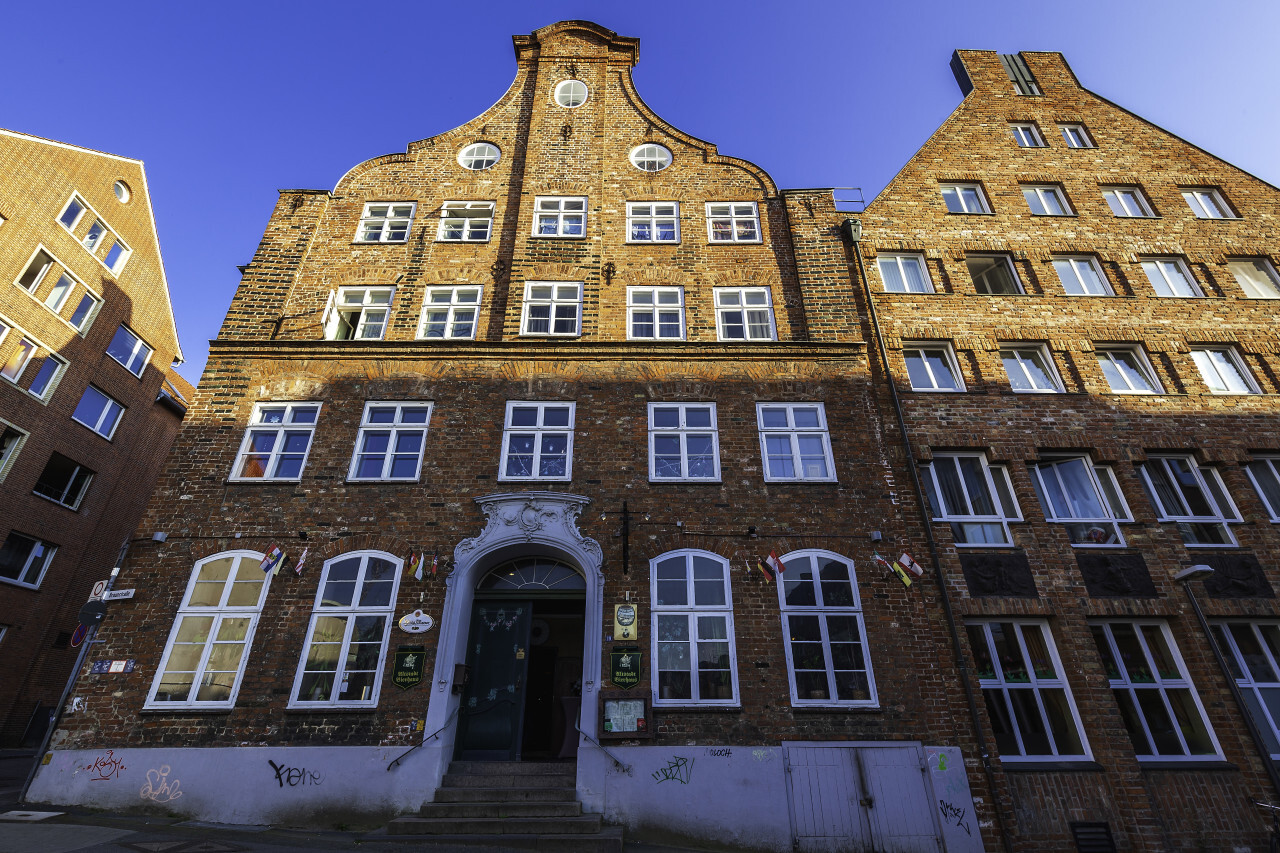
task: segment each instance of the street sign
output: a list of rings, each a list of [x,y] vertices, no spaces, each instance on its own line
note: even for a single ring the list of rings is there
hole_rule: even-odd
[[[89,600],[98,600],[102,599],[109,581],[107,580],[101,580],[94,584]]]
[[[133,598],[137,588],[131,588],[129,589],[115,590],[107,591],[103,596],[103,600],[108,601]]]
[[[107,612],[107,608],[104,602],[100,601],[90,600],[80,609],[78,616],[78,621],[82,624],[88,627],[93,627],[101,623]]]

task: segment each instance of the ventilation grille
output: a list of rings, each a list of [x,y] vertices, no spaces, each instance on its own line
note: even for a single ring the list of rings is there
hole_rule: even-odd
[[[1070,828],[1074,838],[1076,849],[1081,853],[1116,853],[1117,849],[1109,828],[1109,824],[1105,822],[1071,822]]]
[[[1010,79],[1014,84],[1019,95],[1038,95],[1042,94],[1036,83],[1034,78],[1024,60],[1020,54],[1001,54],[1000,58]]]

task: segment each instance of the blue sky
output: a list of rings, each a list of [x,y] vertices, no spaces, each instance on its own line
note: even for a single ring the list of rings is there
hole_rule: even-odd
[[[482,112],[504,92],[515,74],[511,37],[562,19],[588,19],[642,41],[636,83],[645,101],[672,124],[767,169],[782,188],[860,186],[871,199],[956,106],[961,96],[947,64],[955,48],[1063,51],[1083,85],[1273,184],[1280,184],[1280,55],[1280,3],[1275,0],[1071,0],[1062,3],[818,0],[652,3],[481,0],[391,3],[256,0],[209,3],[68,0],[56,4],[16,3],[5,6],[5,80],[0,86],[0,126],[145,160],[189,378],[195,382],[240,277],[235,266],[249,262],[280,188],[330,188],[351,165],[457,126]]]

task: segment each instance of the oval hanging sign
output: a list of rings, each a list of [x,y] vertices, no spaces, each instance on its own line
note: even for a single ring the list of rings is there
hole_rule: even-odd
[[[413,634],[422,633],[431,629],[434,625],[434,619],[429,615],[419,609],[400,618],[398,624],[401,630]]]

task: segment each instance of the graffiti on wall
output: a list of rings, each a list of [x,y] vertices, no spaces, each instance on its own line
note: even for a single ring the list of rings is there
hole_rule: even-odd
[[[279,787],[317,786],[323,783],[324,777],[322,773],[304,768],[279,765],[269,759],[268,763],[273,770]]]
[[[182,796],[179,779],[168,779],[171,768],[168,764],[148,770],[146,776],[147,781],[140,790],[140,797],[158,803],[170,802]]]
[[[685,786],[690,782],[693,763],[693,759],[677,756],[673,756],[666,765],[653,772],[652,777],[657,783],[669,781],[675,781]]]
[[[90,781],[109,781],[118,778],[120,772],[126,769],[121,758],[115,756],[113,750],[109,749],[99,755],[84,769],[90,773]]]

